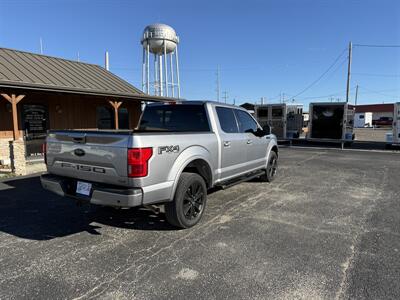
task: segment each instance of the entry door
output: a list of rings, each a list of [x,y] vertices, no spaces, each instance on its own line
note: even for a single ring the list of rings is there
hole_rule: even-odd
[[[259,126],[255,120],[246,111],[235,109],[235,113],[239,124],[239,131],[246,135],[246,172],[252,171],[256,169],[264,168],[266,165],[267,141],[266,136],[259,137],[254,134],[259,128]]]
[[[26,143],[26,152],[27,156],[40,155],[42,154],[42,146],[45,140],[49,122],[48,121],[48,110],[46,106],[37,104],[24,104],[22,107],[22,122],[24,130],[24,134]]]
[[[232,108],[224,107],[216,107],[216,114],[218,117],[220,128],[221,145],[220,146],[221,155],[220,176],[221,181],[229,180],[241,173],[245,173],[248,167],[246,163],[247,155],[246,157],[247,145],[247,134],[239,133],[238,125]]]

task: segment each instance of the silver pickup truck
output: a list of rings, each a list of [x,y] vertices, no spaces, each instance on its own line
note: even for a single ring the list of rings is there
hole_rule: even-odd
[[[212,102],[186,101],[181,103],[167,104],[150,104],[146,107],[136,130],[65,130],[50,131],[46,140],[46,161],[48,173],[41,176],[41,183],[44,188],[59,195],[87,201],[97,205],[117,207],[129,207],[146,206],[164,209],[168,223],[178,227],[187,228],[198,223],[204,212],[208,190],[213,187],[227,187],[233,184],[258,177],[263,181],[273,181],[277,171],[278,149],[276,138],[267,127],[263,129],[247,111],[239,107]]]

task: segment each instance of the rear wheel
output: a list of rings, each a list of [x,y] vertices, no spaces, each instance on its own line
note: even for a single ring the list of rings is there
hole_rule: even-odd
[[[199,175],[195,173],[182,173],[181,177],[180,177],[173,201],[166,204],[165,209],[166,219],[171,225],[182,228],[188,228],[193,226],[199,222],[203,214],[206,205],[207,195],[207,188],[204,179]]]
[[[275,179],[277,171],[278,165],[278,159],[277,154],[273,151],[271,151],[270,156],[268,161],[266,171],[265,169],[265,174],[260,177],[261,180],[265,182],[271,182]]]

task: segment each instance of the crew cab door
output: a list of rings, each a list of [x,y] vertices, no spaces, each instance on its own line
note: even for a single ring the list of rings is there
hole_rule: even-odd
[[[238,121],[239,128],[239,132],[246,135],[246,143],[247,171],[252,171],[256,169],[262,168],[266,166],[266,162],[267,146],[268,140],[266,136],[259,137],[254,134],[260,127],[250,114],[243,110],[235,109],[235,114]]]
[[[247,161],[247,133],[240,133],[237,121],[233,109],[229,107],[220,107],[216,106],[216,116],[218,117],[220,142],[220,151],[221,155],[220,159],[219,178],[222,181],[227,180],[243,173],[245,173],[248,168]]]

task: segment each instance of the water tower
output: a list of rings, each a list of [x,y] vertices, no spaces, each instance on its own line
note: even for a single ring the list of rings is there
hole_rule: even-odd
[[[160,96],[175,97],[180,98],[180,84],[179,69],[178,48],[179,38],[173,28],[164,24],[153,24],[147,26],[144,30],[141,42],[143,49],[142,87],[143,92]]]

